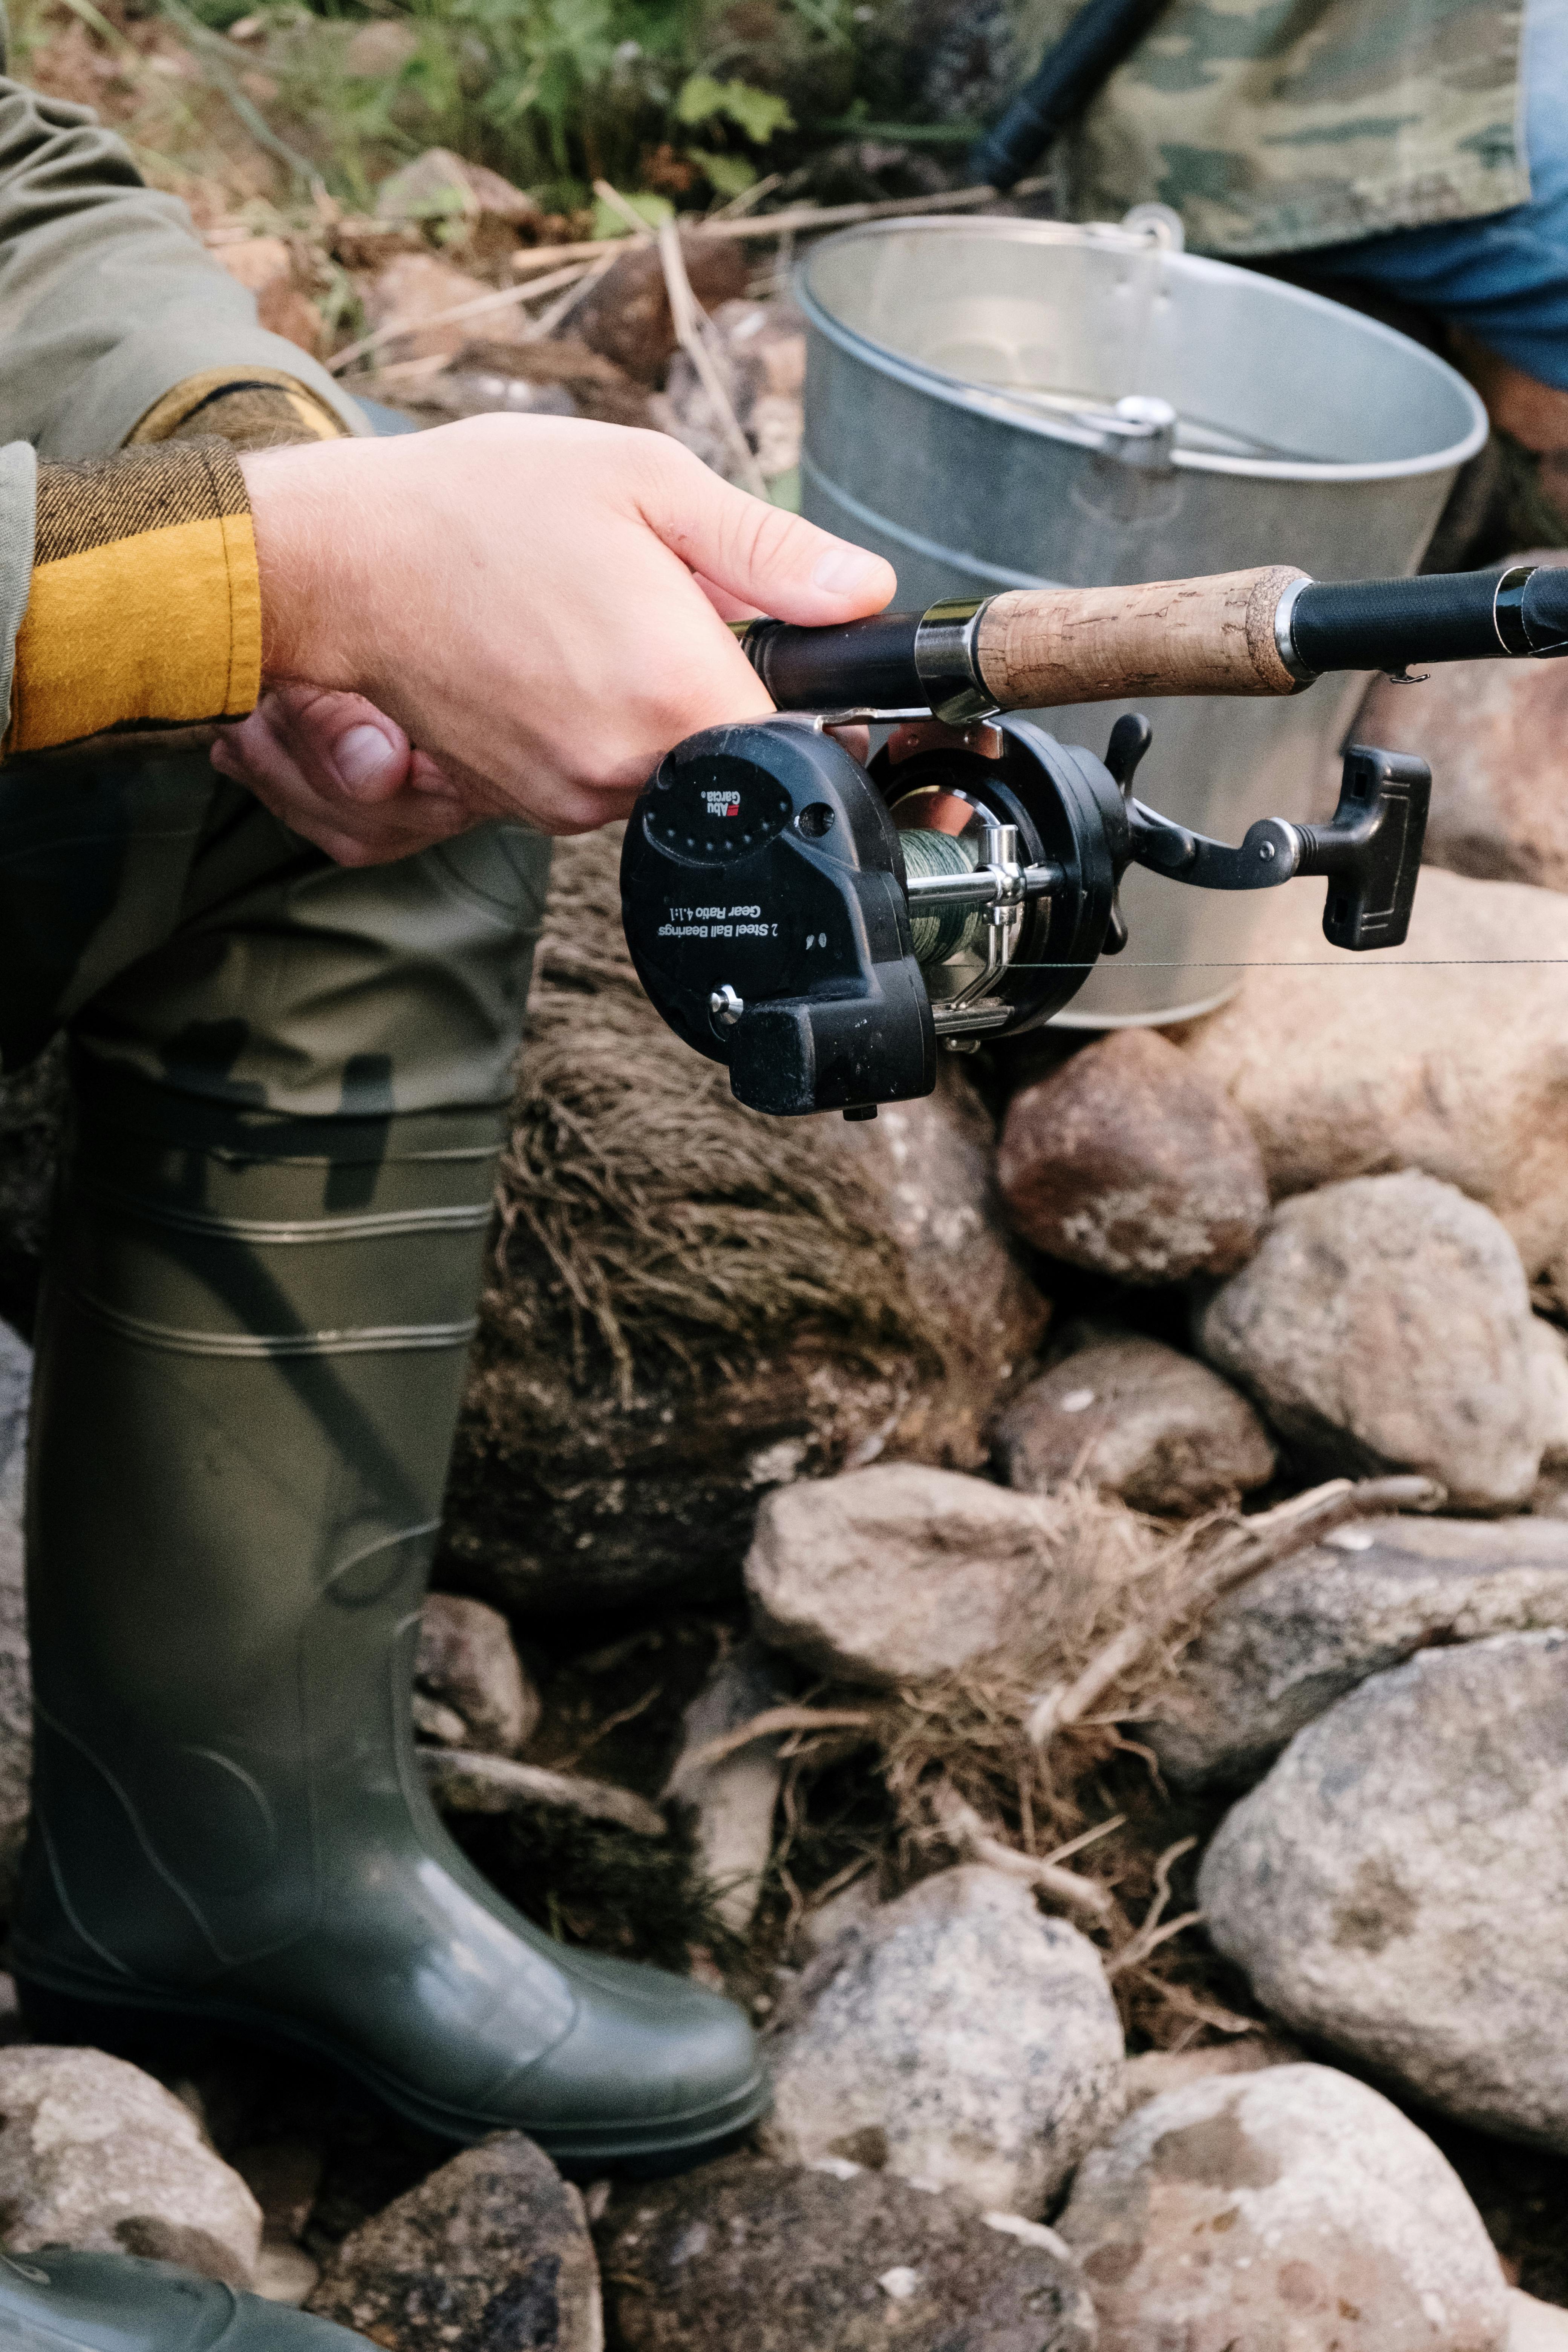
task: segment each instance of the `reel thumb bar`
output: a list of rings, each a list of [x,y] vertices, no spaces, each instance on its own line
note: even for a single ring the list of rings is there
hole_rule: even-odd
[[[1414,664],[1568,654],[1568,567],[1523,567],[1350,583],[1315,583],[1293,566],[1273,566],[1184,581],[1094,588],[1025,590],[815,630],[766,620],[735,625],[744,649],[779,709],[924,711],[958,724],[999,709],[1050,708],[1146,696],[1286,695],[1329,670],[1381,669],[1398,676]]]

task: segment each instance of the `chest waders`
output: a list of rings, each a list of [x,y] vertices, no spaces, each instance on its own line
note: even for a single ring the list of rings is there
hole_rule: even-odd
[[[37,1336],[28,1499],[28,1586],[37,1710],[34,1810],[13,1942],[23,2005],[36,2032],[126,2052],[210,2025],[334,2063],[414,2123],[459,2142],[518,2127],[574,2166],[696,2152],[753,2120],[767,2100],[751,2029],[734,2006],[688,1980],[560,1946],[506,1905],[449,1839],[425,1793],[409,1728],[413,1649],[476,1312],[493,1174],[543,887],[546,845],[499,827],[389,868],[332,869],[207,772],[177,921],[74,1018],[73,1116],[55,1206]]]

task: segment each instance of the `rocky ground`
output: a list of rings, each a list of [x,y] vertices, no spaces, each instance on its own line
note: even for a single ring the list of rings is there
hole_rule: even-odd
[[[432,1791],[475,1862],[552,1933],[725,1981],[766,2032],[778,2095],[756,2142],[682,2179],[566,2182],[517,2135],[458,2154],[390,2126],[336,2084],[220,2046],[155,2079],[114,2057],[36,2047],[0,2002],[0,2215],[7,2245],[129,2246],[327,2312],[387,2348],[656,2352],[1547,2352],[1568,2345],[1568,860],[1552,812],[1555,670],[1449,668],[1419,695],[1377,688],[1357,731],[1433,758],[1438,793],[1411,944],[1351,981],[1325,974],[1315,891],[1284,892],[1237,997],[1185,1030],[1061,1038],[945,1066],[938,1093],[860,1127],[754,1118],[658,1024],[619,942],[613,837],[562,847],[498,1203],[496,1244],[413,1702]],[[798,449],[802,345],[772,240],[685,239],[707,364],[677,337],[665,262],[614,213],[567,216],[439,151],[383,178],[363,204],[284,205],[271,163],[234,159],[184,184],[216,256],[255,288],[268,322],[420,423],[499,407],[652,423],[786,500]],[[58,1080],[46,1061],[0,1097],[0,1914],[26,1822],[29,1727],[18,1475]],[[163,20],[125,20],[116,46],[77,17],[38,54],[39,79],[150,133],[171,103],[226,104]],[[282,32],[240,23],[235,73],[283,73]],[[820,195],[904,194],[876,152]]]
[[[1315,893],[1284,894],[1265,950],[1281,961],[1203,1023],[946,1066],[937,1095],[863,1127],[773,1125],[747,1113],[665,1033],[634,987],[613,918],[614,839],[563,846],[498,1208],[497,1249],[418,1664],[415,1713],[435,1796],[479,1866],[554,1932],[724,1980],[766,2030],[777,2101],[754,2144],[677,2181],[566,2183],[516,2136],[459,2156],[389,2129],[338,2087],[221,2048],[156,2081],[116,2058],[31,2047],[13,2016],[0,2056],[0,2187],[11,2244],[133,2245],[331,2312],[385,2346],[730,2347],[1100,2347],[1127,2352],[1243,2339],[1289,2352],[1536,2352],[1568,2342],[1568,1400],[1563,1117],[1568,920],[1552,883],[1427,868],[1411,942],[1361,994],[1314,975]],[[13,1865],[26,1807],[27,1708],[17,1515],[29,1355],[6,1339],[0,1590],[0,1856]],[[53,1087],[46,1071],[10,1090],[1,1128],[11,1310],[21,1321],[43,1225]],[[1447,712],[1436,843],[1462,791],[1472,865],[1481,808],[1501,872],[1537,857]]]

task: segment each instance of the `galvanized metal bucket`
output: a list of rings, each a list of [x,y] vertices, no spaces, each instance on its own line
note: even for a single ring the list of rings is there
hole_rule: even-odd
[[[1132,583],[1288,561],[1319,578],[1401,575],[1418,562],[1459,466],[1485,443],[1486,412],[1465,379],[1417,344],[1367,317],[1251,271],[1182,253],[1167,216],[1148,225],[1111,228],[1016,220],[899,220],[825,239],[803,263],[797,288],[809,327],[802,507],[813,520],[888,556],[899,572],[900,606],[1022,586]],[[1149,700],[1155,746],[1139,775],[1142,795],[1180,821],[1234,841],[1258,814],[1311,815],[1323,806],[1331,760],[1363,688],[1349,678],[1282,701]],[[1122,894],[1132,939],[1123,958],[1100,967],[1060,1023],[1094,1028],[1173,1021],[1214,1006],[1234,991],[1260,901],[1188,892],[1135,871]],[[1102,748],[1121,703],[1041,714],[1062,738]]]

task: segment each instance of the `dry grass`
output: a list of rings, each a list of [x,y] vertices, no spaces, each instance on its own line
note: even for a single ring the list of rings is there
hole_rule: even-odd
[[[859,1870],[875,1871],[886,1894],[954,1859],[979,1860],[1025,1879],[1100,1945],[1132,2041],[1164,2047],[1257,2030],[1258,2017],[1233,2006],[1229,1979],[1201,1937],[1191,1881],[1215,1806],[1173,1797],[1137,1733],[1141,1723],[1178,1718],[1185,1703],[1182,1661],[1212,1607],[1236,1587],[1347,1518],[1390,1508],[1430,1507],[1441,1496],[1426,1480],[1339,1481],[1250,1520],[1226,1510],[1177,1530],[1079,1487],[1061,1491],[1042,1538],[1037,1570],[997,1649],[952,1674],[879,1699],[842,1686],[818,1685],[793,1713],[783,1843],[774,1864],[788,1900],[784,1928]],[[847,1838],[827,1817],[843,1807],[841,1767],[851,1749],[878,1781],[886,1807],[869,1806]],[[813,1801],[818,1779],[834,1783],[826,1807]]]
[[[617,829],[561,846],[535,971],[521,1087],[500,1177],[497,1281],[486,1304],[487,1328],[499,1339],[563,1318],[575,1376],[583,1385],[610,1366],[625,1402],[642,1370],[724,1379],[727,1363],[823,1329],[874,1366],[939,1353],[910,1293],[901,1262],[852,1162],[810,1121],[770,1120],[734,1103],[723,1067],[700,1060],[666,1029],[639,989],[620,933]]]

